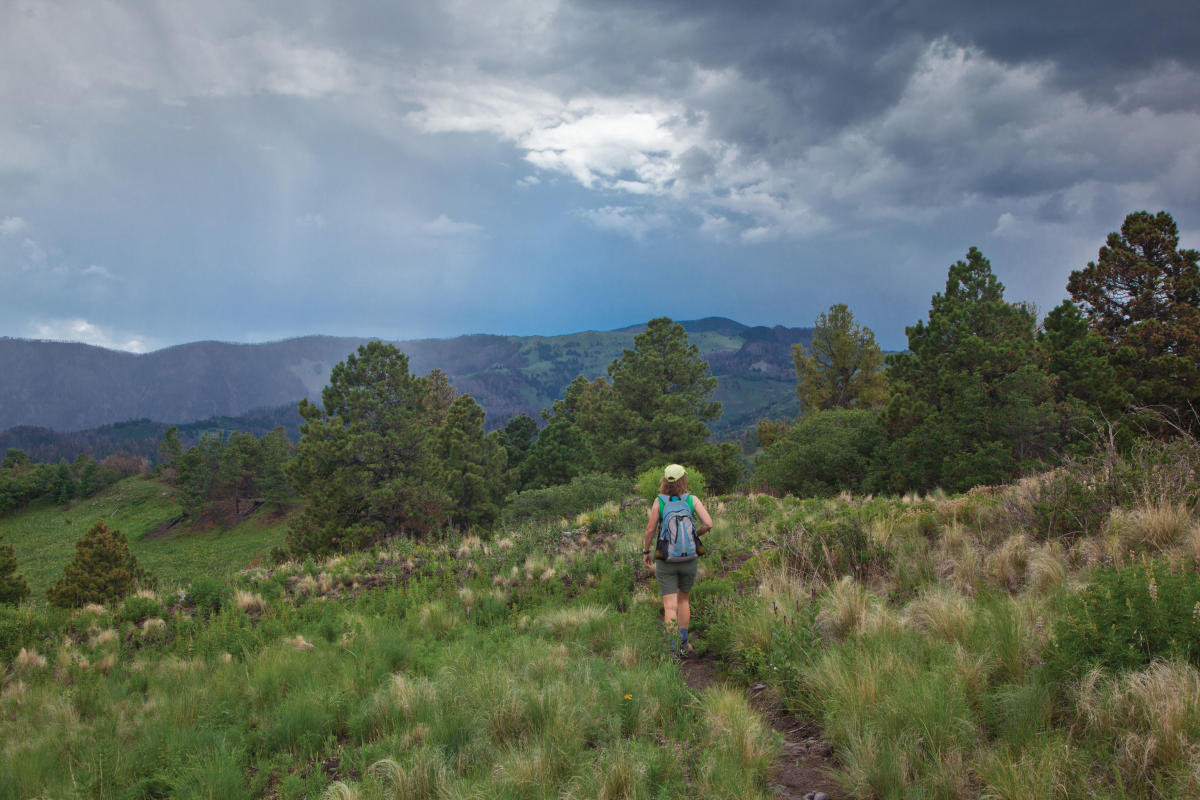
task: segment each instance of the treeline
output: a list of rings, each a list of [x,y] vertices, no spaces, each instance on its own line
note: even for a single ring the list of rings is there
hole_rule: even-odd
[[[581,377],[568,386],[564,397],[543,412],[544,428],[526,415],[516,417],[501,431],[485,432],[483,408],[469,395],[459,395],[438,369],[425,376],[410,375],[408,357],[392,346],[372,341],[334,368],[319,405],[301,402],[302,436],[288,474],[306,504],[288,539],[289,549],[300,554],[359,548],[395,534],[425,535],[444,526],[490,528],[499,518],[510,492],[572,484],[590,474],[617,476],[630,482],[637,470],[681,460],[702,470],[716,490],[731,488],[745,474],[736,444],[710,444],[707,422],[718,417],[721,405],[710,399],[717,382],[682,327],[666,318],[652,320],[601,378],[591,381]]]
[[[229,504],[235,517],[241,515],[245,503],[252,500],[266,502],[280,508],[296,495],[285,472],[294,449],[285,429],[280,426],[258,439],[249,433],[237,431],[226,437],[219,434],[204,434],[197,445],[184,450],[177,427],[167,430],[158,448],[160,471],[166,480],[179,488],[179,501],[185,516],[196,517],[222,502]]]
[[[40,498],[49,498],[54,502],[64,504],[78,498],[91,496],[127,476],[147,471],[150,463],[145,459],[125,453],[110,455],[99,463],[84,453],[70,463],[62,459],[57,464],[35,463],[24,450],[9,447],[0,466],[0,517],[11,513]]]
[[[884,361],[869,329],[858,325],[844,304],[819,317],[811,349],[794,349],[802,415],[796,422],[760,421],[757,436],[765,449],[756,464],[754,483],[785,494],[818,495],[841,491],[902,492],[940,487],[952,491],[1001,482],[1055,465],[1102,442],[1125,449],[1142,436],[1166,437],[1200,428],[1200,252],[1179,248],[1177,225],[1169,214],[1140,212],[1128,215],[1119,233],[1111,233],[1095,261],[1071,273],[1066,289],[1070,296],[1041,320],[1029,304],[1007,301],[988,260],[975,248],[950,268],[944,292],[933,296],[928,318],[906,329],[909,349]]]
[[[293,441],[297,439],[300,420],[294,403],[280,407],[255,410],[236,417],[214,417],[175,426],[146,419],[131,420],[80,431],[60,431],[34,426],[18,426],[0,432],[0,453],[12,448],[23,450],[34,462],[54,464],[63,459],[70,461],[83,454],[100,461],[111,455],[122,453],[148,459],[152,466],[157,463],[158,447],[168,428],[175,427],[184,446],[196,445],[204,436],[226,436],[237,430],[261,437],[281,425]]]

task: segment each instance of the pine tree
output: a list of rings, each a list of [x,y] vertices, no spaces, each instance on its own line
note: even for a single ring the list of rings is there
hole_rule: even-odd
[[[1200,251],[1179,248],[1178,228],[1172,217],[1164,211],[1154,215],[1142,211],[1127,215],[1120,232],[1110,234],[1096,261],[1071,274],[1066,288],[1104,341],[1122,379],[1122,387],[1137,404],[1169,410],[1183,425],[1200,428],[1200,305]]]
[[[278,508],[288,501],[294,494],[290,481],[287,476],[286,470],[294,449],[283,426],[278,426],[258,441],[260,472],[256,480],[265,501]]]
[[[566,405],[573,410],[573,419],[588,436],[594,453],[604,469],[615,474],[632,474],[645,467],[682,458],[684,454],[703,446],[710,434],[707,423],[720,417],[721,404],[710,399],[717,385],[707,362],[700,357],[698,348],[689,341],[684,327],[664,317],[651,320],[644,331],[635,336],[633,349],[627,349],[607,367],[608,382],[599,379],[589,385],[578,380],[567,390]]]
[[[568,483],[575,477],[596,471],[598,467],[590,441],[577,424],[566,417],[556,417],[541,431],[520,468],[520,483],[522,488],[529,489],[540,488]]]
[[[178,426],[171,426],[165,433],[163,439],[158,446],[158,466],[163,467],[174,466],[175,462],[183,454],[183,448],[180,440]]]
[[[509,470],[517,469],[527,456],[538,434],[537,421],[523,413],[510,419],[503,430],[503,443],[506,449]]]
[[[55,502],[61,505],[66,505],[77,493],[78,485],[70,466],[63,458],[55,469],[53,482],[49,490],[54,497]]]
[[[996,278],[987,259],[975,248],[969,250],[967,259],[950,266],[945,293],[933,296],[928,320],[907,328],[909,350],[892,357],[888,376],[893,388],[881,418],[889,434],[888,460],[895,490],[942,488],[957,490],[1005,480],[1049,458],[1058,442],[1059,417],[1053,402],[1053,382],[1039,363],[1035,349],[1036,316],[1030,308],[1004,301],[1004,287]]]
[[[485,412],[468,393],[457,397],[448,410],[445,422],[438,434],[438,446],[447,493],[450,499],[450,518],[453,525],[462,528],[473,526],[491,527],[499,516],[505,493],[505,469],[508,457],[498,434],[485,435],[484,428]]]
[[[29,595],[29,588],[24,576],[16,571],[18,566],[14,548],[10,545],[0,542],[0,604],[18,604]]]
[[[408,373],[409,357],[393,346],[373,340],[333,368],[319,406],[304,400],[300,404],[302,438],[287,472],[296,488],[308,503],[288,538],[289,547],[295,554],[319,554],[362,546],[388,535],[426,532],[444,522],[448,503],[435,446],[436,427],[430,425],[429,383]]]
[[[811,344],[807,351],[800,343],[793,346],[793,357],[798,379],[797,389],[802,413],[839,408],[869,408],[882,402],[886,386],[886,376],[881,370],[883,362],[882,352],[871,330],[858,324],[845,304],[836,304],[817,318]]]
[[[66,608],[79,607],[88,603],[111,603],[131,594],[139,581],[146,579],[145,573],[140,569],[134,556],[130,553],[126,539],[120,531],[110,529],[103,520],[98,520],[76,544],[76,557],[65,567],[63,576],[48,592],[48,599],[54,605]]]

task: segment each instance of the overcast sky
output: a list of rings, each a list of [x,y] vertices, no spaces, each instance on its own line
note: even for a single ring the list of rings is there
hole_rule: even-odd
[[[1200,245],[1200,2],[1079,1],[785,2],[470,0],[423,2],[4,0],[0,5],[0,335],[74,340],[139,351],[200,339],[263,341],[313,333],[409,338],[475,333],[548,334],[621,327],[664,314],[679,319],[724,315],[748,324],[807,326],[833,303],[844,302],[887,348],[903,348],[905,326],[925,317],[951,263],[980,246],[1013,299],[1049,310],[1064,297],[1068,272],[1084,265],[1129,212],[1168,210],[1180,225],[1185,247]]]

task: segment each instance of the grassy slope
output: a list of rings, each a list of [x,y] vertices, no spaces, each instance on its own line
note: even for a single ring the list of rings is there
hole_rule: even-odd
[[[200,575],[228,576],[245,567],[256,556],[265,558],[272,547],[283,543],[287,521],[273,520],[261,511],[229,530],[192,531],[179,525],[164,536],[146,538],[152,531],[182,515],[173,488],[154,480],[133,476],[96,495],[65,507],[42,502],[11,516],[0,518],[0,537],[14,547],[20,570],[26,577],[34,597],[39,599],[61,575],[64,567],[74,556],[74,544],[98,519],[105,519],[109,526],[123,532],[140,565],[164,583],[185,585]]]
[[[25,643],[49,658],[28,654],[7,665],[0,702],[0,796],[84,796],[436,798],[768,797],[763,777],[779,742],[739,692],[713,689],[693,697],[664,651],[661,630],[644,590],[631,603],[640,511],[609,508],[581,520],[521,527],[488,546],[472,540],[442,544],[395,542],[391,550],[238,575],[238,590],[209,621],[161,592],[156,602],[133,598],[121,609],[92,610],[57,619],[67,637],[39,630]],[[8,619],[16,629],[39,609],[27,607]],[[579,523],[598,531],[591,537],[577,532]]]
[[[184,607],[160,607],[161,622],[147,623],[127,607],[39,623],[37,607],[0,616],[0,625],[43,654],[10,661],[0,699],[0,755],[13,769],[0,772],[0,798],[47,792],[53,796],[95,796],[113,783],[182,796],[362,797],[766,797],[765,773],[777,743],[737,693],[710,689],[691,699],[663,651],[647,584],[635,571],[641,510],[611,507],[570,520],[501,530],[493,542],[393,543],[393,550],[236,575],[240,596],[207,622]],[[1200,557],[1200,529],[1189,504],[1123,510],[1102,534],[1052,542],[1030,526],[1038,489],[1030,482],[959,497],[778,500],[765,496],[710,499],[717,523],[693,600],[698,649],[721,658],[736,681],[768,683],[793,706],[820,720],[836,750],[847,795],[862,798],[1193,798],[1200,792],[1200,672],[1180,660],[1066,683],[1044,666],[1067,602],[1099,567],[1169,556]]]

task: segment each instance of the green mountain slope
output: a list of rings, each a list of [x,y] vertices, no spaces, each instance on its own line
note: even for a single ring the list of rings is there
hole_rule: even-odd
[[[271,343],[246,345],[200,341],[143,355],[116,352],[86,345],[1,338],[0,348],[0,430],[23,428],[0,441],[1,446],[35,445],[51,431],[82,431],[135,419],[174,424],[242,416],[258,408],[260,417],[289,420],[279,409],[303,398],[317,399],[332,367],[367,340],[316,336]],[[591,331],[550,337],[476,335],[395,343],[410,356],[413,371],[444,370],[458,390],[472,394],[488,412],[488,425],[495,428],[519,413],[534,415],[560,397],[565,386],[578,375],[597,377],[626,349],[642,326],[606,332]],[[718,397],[730,410],[714,428],[717,435],[731,435],[763,416],[794,416],[791,344],[810,341],[812,329],[751,327],[720,317],[682,323],[719,379]]]

